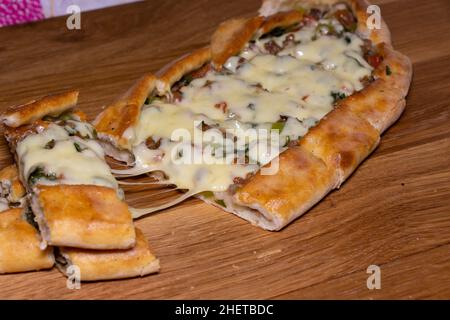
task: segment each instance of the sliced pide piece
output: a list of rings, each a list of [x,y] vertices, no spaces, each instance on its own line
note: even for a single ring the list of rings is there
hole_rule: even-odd
[[[264,20],[264,17],[254,17],[250,18],[239,18],[227,20],[221,24],[212,36],[211,43],[212,65],[217,70],[221,70],[224,63],[232,56],[240,52],[244,47],[255,35]]]
[[[90,124],[84,121],[85,117],[81,112],[71,110],[71,104],[59,109],[59,113],[52,112],[49,116],[41,109],[36,109],[33,103],[31,110],[44,118],[27,123],[32,120],[20,121],[24,124],[19,127],[5,126],[5,136],[16,159],[19,169],[20,179],[30,196],[33,210],[43,236],[43,248],[47,244],[58,246],[72,246],[97,249],[123,249],[133,247],[135,240],[134,229],[131,214],[123,200],[123,193],[105,161],[103,149],[96,140],[96,131]],[[65,101],[71,98],[70,94],[54,96],[55,101]],[[10,110],[7,116],[17,117],[28,109],[22,105],[17,116]],[[35,118],[32,114],[28,113],[29,119]],[[51,98],[47,96],[46,101],[50,104]],[[73,225],[68,227],[68,221]],[[46,106],[41,105],[45,111]]]
[[[23,125],[32,123],[37,120],[42,118],[47,115],[53,116],[54,115],[58,115],[76,105],[78,97],[78,91],[72,91],[58,95],[49,95],[38,100],[34,100],[25,104],[9,108],[2,116],[2,122],[9,127],[18,127]]]
[[[114,189],[101,186],[85,185],[57,185],[53,186],[37,185],[34,190],[31,204],[41,231],[44,241],[55,246],[64,246],[95,249],[124,249],[132,247],[135,243],[135,234],[130,212],[126,204],[118,198]]]
[[[18,171],[16,165],[10,165],[0,170],[0,199],[2,204],[7,208],[11,206],[22,206],[26,192],[26,191],[19,179]]]
[[[53,249],[49,247],[44,250],[40,249],[41,237],[38,230],[28,222],[23,208],[15,208],[0,212],[0,273],[11,273],[40,270],[52,268],[54,262]]]
[[[92,250],[62,247],[57,250],[56,257],[57,265],[61,272],[67,275],[71,275],[70,267],[75,266],[79,269],[80,281],[90,281],[120,279],[143,276],[158,272],[160,267],[159,260],[152,254],[147,240],[141,230],[136,228],[136,244],[133,248],[125,250]]]
[[[142,77],[122,96],[109,106],[95,118],[94,124],[100,138],[109,143],[113,151],[112,147],[119,149],[129,149],[135,134],[134,129],[138,121],[142,105],[151,94],[155,88],[156,78],[150,74]],[[121,154],[116,155],[129,161],[130,154],[125,152]]]
[[[171,87],[174,83],[178,81],[185,75],[189,73],[202,67],[211,60],[211,50],[209,46],[208,47],[202,48],[191,53],[183,56],[179,59],[171,63],[162,69],[157,73],[158,79],[156,83],[157,93],[160,95],[164,95],[170,91]]]
[[[304,213],[327,194],[331,190],[337,186],[338,182],[333,168],[327,167],[325,163],[304,148],[296,146],[289,149],[279,155],[279,170],[273,175],[264,175],[259,172],[253,176],[238,189],[233,197],[233,201],[226,201],[227,209],[240,216],[258,226],[268,230],[278,230]]]
[[[300,140],[299,144],[304,148],[323,161],[329,167],[334,169],[337,175],[338,186],[344,182],[345,180],[356,168],[376,147],[380,141],[379,133],[370,123],[351,112],[338,108],[327,115],[321,120],[317,126],[313,128]]]

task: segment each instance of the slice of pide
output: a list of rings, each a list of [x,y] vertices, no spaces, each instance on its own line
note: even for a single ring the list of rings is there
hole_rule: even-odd
[[[40,250],[41,236],[35,226],[32,215],[28,210],[23,208],[26,206],[25,198],[26,193],[18,178],[18,172],[15,165],[11,165],[0,170],[0,181],[1,185],[0,206],[0,274],[7,273],[12,273],[48,269],[52,267],[54,263],[53,251],[50,247],[44,250]]]
[[[71,275],[73,270],[69,269],[74,266],[78,268],[81,281],[92,281],[118,279],[143,276],[160,271],[159,260],[152,254],[147,240],[141,230],[136,229],[136,244],[133,248],[124,250],[93,250],[63,247],[59,248],[56,255],[56,260],[58,268],[66,275]]]
[[[116,190],[107,187],[92,185],[37,185],[34,190],[31,204],[44,239],[51,245],[99,249],[131,248],[135,243],[133,227],[127,205],[117,197]]]
[[[0,170],[0,208],[7,209],[11,207],[23,207],[25,200],[26,191],[19,179],[18,171],[16,165],[10,165]]]
[[[2,116],[2,122],[6,125],[12,127],[19,127],[26,124],[29,124],[46,116],[56,116],[73,107],[76,105],[78,97],[78,91],[72,91],[60,95],[46,96],[38,100],[34,100],[27,103],[9,108]]]
[[[159,272],[159,262],[151,252],[147,240],[140,230],[136,229],[136,242],[134,248],[121,250],[96,250],[65,247],[61,248],[55,247],[54,251],[50,246],[40,251],[41,236],[33,214],[30,210],[21,208],[12,209],[7,205],[18,205],[27,207],[27,202],[22,198],[27,194],[18,178],[18,172],[15,164],[0,170],[1,182],[10,190],[9,186],[15,185],[16,189],[15,198],[8,197],[11,192],[3,194],[0,200],[6,204],[7,209],[0,209],[0,273],[8,273],[52,268],[54,261],[53,251],[57,252],[58,267],[66,274],[68,270],[71,276],[72,272],[68,267],[78,267],[81,274],[80,280],[89,281],[128,278]],[[75,185],[71,195],[64,194],[65,190],[60,190],[58,186],[43,186],[44,191],[41,195],[44,203],[51,202],[48,221],[56,221],[62,224],[66,224],[66,232],[71,234],[71,227],[79,227],[79,223],[73,220],[73,214],[66,217],[65,213],[72,210],[65,207],[62,200],[66,203],[67,197],[72,197],[77,193],[88,192],[92,198],[98,197],[96,186],[90,186],[86,189]],[[105,202],[97,199],[92,201],[107,211],[121,210],[115,206],[123,206],[123,203],[116,203],[114,194],[108,193],[112,196],[108,199],[110,207],[105,207]],[[96,234],[100,242],[104,242],[111,235],[105,232],[101,233],[103,228],[98,228],[101,232]],[[84,208],[82,203],[80,208],[73,209],[78,211],[91,210],[93,208]],[[64,197],[55,196],[54,192],[63,192]],[[61,215],[63,219],[55,219],[52,214]],[[74,205],[73,201],[69,201],[69,205]],[[99,218],[105,220],[104,215]]]
[[[53,249],[49,247],[44,250],[40,249],[41,237],[38,230],[31,224],[27,220],[27,214],[23,208],[12,208],[0,213],[0,273],[12,273],[29,271],[33,271],[52,268],[54,264]]]
[[[396,121],[403,111],[412,73],[410,60],[391,47],[389,30],[382,20],[380,30],[367,28],[367,4],[363,1],[272,1],[266,0],[260,11],[263,17],[232,19],[221,24],[211,39],[211,60],[209,64],[193,55],[182,58],[158,73],[157,84],[160,88],[143,104],[136,124],[130,128],[135,134],[127,147],[116,152],[129,152],[134,160],[126,170],[115,170],[115,173],[128,176],[161,171],[162,182],[175,185],[180,189],[187,190],[184,197],[195,194],[207,202],[234,213],[267,230],[278,230],[303,213],[333,189],[339,187],[356,168],[378,145],[381,133]],[[248,130],[276,131],[278,140],[264,135],[246,136]],[[231,151],[235,155],[219,165],[214,160]],[[233,145],[206,139],[215,135],[223,137]],[[164,207],[141,210],[135,217]],[[270,152],[258,149],[261,143],[267,143]],[[205,138],[200,144],[194,139],[198,136]],[[279,171],[266,170],[278,165]],[[203,161],[196,162],[198,154]],[[236,129],[228,136],[230,129]]]
[[[66,246],[95,249],[124,249],[132,247],[135,242],[134,228],[130,212],[122,199],[123,194],[105,161],[102,148],[96,141],[96,132],[90,124],[84,121],[86,116],[78,111],[73,111],[73,93],[44,97],[45,103],[37,101],[30,104],[30,109],[25,105],[19,107],[16,114],[13,108],[2,116],[2,121],[12,126],[5,126],[5,135],[14,154],[19,168],[20,178],[30,195],[32,208],[43,237],[43,245]]]

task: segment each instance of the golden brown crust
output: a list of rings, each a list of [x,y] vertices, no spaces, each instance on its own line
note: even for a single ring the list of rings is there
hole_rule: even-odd
[[[222,66],[231,56],[235,55],[242,50],[247,43],[252,39],[263,22],[265,18],[261,17],[254,17],[250,18],[239,18],[227,20],[220,25],[211,38],[211,43],[212,65],[217,70],[221,70]]]
[[[343,183],[345,180],[368,155],[375,149],[379,142],[379,133],[365,120],[346,110],[337,108],[333,111],[323,118],[316,127],[310,129],[308,133],[300,140],[300,144],[303,148],[324,161],[328,167],[333,168],[337,174],[339,185]]]
[[[148,74],[138,80],[130,90],[111,105],[106,108],[103,112],[98,115],[94,122],[94,126],[102,139],[107,141],[117,148],[126,149],[131,149],[130,143],[132,142],[134,135],[134,129],[139,119],[141,107],[142,107],[145,101],[155,88],[156,79],[153,75]]]
[[[260,28],[259,34],[262,35],[273,30],[273,29],[281,27],[282,28],[288,27],[300,22],[303,19],[304,15],[303,13],[297,10],[290,10],[292,11],[279,12],[272,15],[266,18],[262,24]]]
[[[270,230],[278,230],[305,212],[337,185],[336,176],[333,169],[326,166],[324,162],[310,153],[308,150],[298,146],[291,148],[280,154],[279,159],[279,169],[275,175],[262,175],[260,171],[254,176],[241,188],[235,193],[234,198],[237,204],[250,207],[259,211],[263,214],[267,222],[261,222],[261,225]]]
[[[185,55],[179,59],[171,63],[162,69],[157,73],[158,77],[156,84],[157,91],[159,95],[163,95],[169,92],[172,85],[179,80],[186,74],[197,69],[198,69],[211,60],[211,50],[209,46],[197,50],[189,54]]]
[[[348,110],[366,120],[381,133],[389,127],[399,118],[403,111],[406,103],[405,99],[408,92],[412,76],[412,66],[409,58],[394,50],[390,45],[384,44],[378,45],[378,50],[383,58],[382,62],[373,73],[376,80],[360,91],[341,101],[339,108]]]
[[[33,210],[36,215],[44,240],[55,246],[65,246],[94,249],[126,249],[135,245],[135,234],[131,214],[126,203],[119,199],[114,189],[91,185],[62,185],[50,186],[38,185],[32,201]]]
[[[136,244],[133,248],[125,250],[94,250],[71,248],[60,248],[60,253],[70,264],[78,266],[80,270],[81,281],[93,281],[102,280],[119,279],[142,276],[157,272],[159,271],[159,261],[151,252],[148,242],[141,230],[136,228]],[[66,271],[64,266],[58,266],[63,273]]]
[[[35,122],[18,127],[18,128],[5,126],[4,129],[4,134],[12,152],[14,153],[18,143],[29,135],[38,133],[48,127],[49,122],[40,120],[36,120]]]
[[[0,213],[0,273],[12,273],[48,269],[52,267],[54,263],[53,251],[51,247],[44,250],[40,249],[41,238],[38,231],[23,218],[23,209],[18,208],[5,211]]]
[[[22,105],[12,107],[2,114],[0,120],[6,125],[12,127],[18,127],[26,124],[30,124],[37,120],[42,118],[47,115],[56,116],[72,108],[76,105],[78,97],[78,91],[71,91],[57,95],[49,95],[38,100],[32,101]]]
[[[3,189],[7,188],[7,190],[2,190],[2,193],[7,194],[6,199],[11,203],[15,203],[20,202],[25,195],[26,195],[26,191],[19,179],[19,175],[18,170],[16,165],[10,165],[0,170],[0,178],[1,188]]]
[[[359,36],[365,39],[369,39],[376,45],[383,43],[387,44],[391,44],[391,39],[390,30],[382,18],[380,22],[380,29],[368,29],[367,24],[370,14],[367,13],[367,8],[370,4],[367,0],[348,0],[344,2],[346,2],[349,4],[355,13],[358,20],[358,24],[356,32]]]

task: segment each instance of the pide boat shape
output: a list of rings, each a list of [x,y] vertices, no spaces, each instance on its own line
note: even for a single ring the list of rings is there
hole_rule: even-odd
[[[94,123],[107,153],[132,167],[114,173],[131,176],[151,172],[162,172],[161,181],[186,190],[178,201],[194,194],[265,229],[277,231],[305,212],[333,189],[338,187],[377,146],[381,135],[403,112],[412,72],[410,60],[392,48],[389,31],[384,22],[379,30],[367,30],[366,1],[274,1],[266,0],[258,17],[233,19],[222,23],[213,35],[209,46],[187,55],[167,66],[156,75],[145,75],[128,92],[100,114]],[[276,130],[280,135],[247,135],[248,130]],[[135,217],[163,208],[165,206],[136,210]],[[191,138],[202,133],[210,137],[199,142]],[[192,155],[200,155],[201,162],[192,161]],[[185,132],[188,139],[180,139],[180,132]],[[275,164],[277,170],[267,170]]]

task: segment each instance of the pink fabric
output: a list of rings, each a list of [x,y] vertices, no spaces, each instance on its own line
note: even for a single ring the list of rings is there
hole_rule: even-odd
[[[44,19],[44,14],[41,5],[40,0],[0,0],[0,27],[11,25],[18,24],[35,21],[39,20]]]

